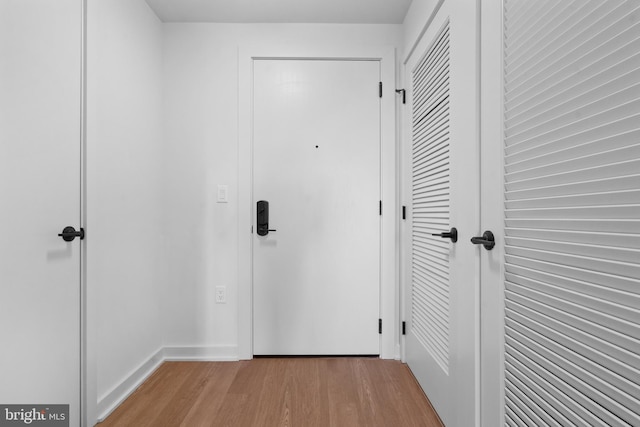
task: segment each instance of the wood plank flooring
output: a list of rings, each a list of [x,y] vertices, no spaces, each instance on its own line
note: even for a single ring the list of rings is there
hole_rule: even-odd
[[[353,357],[348,358],[260,358],[249,361],[231,362],[166,362],[98,427],[121,426],[180,426],[287,427],[339,426],[352,427],[365,426],[398,427],[402,426],[441,427],[441,423],[407,366],[397,361]]]

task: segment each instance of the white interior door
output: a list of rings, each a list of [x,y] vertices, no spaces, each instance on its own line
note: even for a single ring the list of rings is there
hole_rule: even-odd
[[[21,404],[26,412],[35,407],[50,412],[38,405],[70,404],[70,426],[79,426],[80,394],[80,241],[65,242],[58,235],[65,226],[80,227],[81,68],[81,43],[82,9],[80,0],[0,0],[0,218],[3,228],[0,248],[0,404]]]
[[[406,322],[405,359],[446,426],[472,426],[477,424],[478,399],[479,293],[479,253],[485,249],[469,242],[472,237],[482,235],[479,225],[479,181],[477,57],[477,28],[475,2],[449,1],[443,3],[419,44],[406,63],[409,123],[407,133],[410,139],[405,150],[409,212],[405,253],[409,254],[405,287]],[[457,232],[457,242],[446,236],[433,235],[451,231],[454,226]]]
[[[378,319],[379,315],[380,235],[380,100],[378,92],[380,65],[378,61],[317,60],[255,60],[254,65],[253,157],[253,189],[254,209],[260,200],[269,201],[269,228],[277,230],[260,237],[254,227],[253,242],[254,355],[379,354]]]
[[[503,147],[504,175],[504,241],[505,263],[504,287],[505,327],[501,330],[504,340],[502,422],[509,426],[640,426],[640,3],[625,1],[583,2],[533,2],[509,0],[504,2]]]

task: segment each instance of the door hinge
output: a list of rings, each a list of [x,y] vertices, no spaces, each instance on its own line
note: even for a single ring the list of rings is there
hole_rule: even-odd
[[[382,213],[382,202],[380,199],[379,204],[379,214],[381,217]]]
[[[379,82],[379,97],[382,98],[383,94],[383,83],[381,82]]]
[[[406,104],[406,90],[404,89],[396,89],[396,93],[401,93],[402,95],[402,103],[405,104]]]
[[[406,323],[404,320],[402,323],[402,335],[406,335]]]
[[[402,206],[402,219],[405,220],[406,220],[406,206]]]
[[[378,333],[381,334],[382,334],[382,319],[378,319]]]

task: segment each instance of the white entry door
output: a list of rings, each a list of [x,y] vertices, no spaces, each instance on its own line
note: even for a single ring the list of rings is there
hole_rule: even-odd
[[[379,354],[378,320],[379,316],[380,234],[380,100],[378,90],[381,66],[377,61],[314,60],[255,60],[254,65],[253,155],[253,187],[254,217],[253,252],[254,355],[271,355]],[[258,235],[258,219],[257,205],[258,201],[268,202],[268,234]]]
[[[80,239],[68,243],[58,236],[65,226],[80,227],[81,64],[82,4],[81,0],[0,0],[0,221],[3,225],[0,249],[0,405],[17,404],[26,412],[36,409],[39,416],[70,417],[71,426],[80,426]],[[70,414],[64,414],[51,405],[70,405]],[[0,421],[8,416],[1,410]]]
[[[405,157],[407,182],[405,196],[409,204],[406,232],[405,320],[406,324],[405,359],[445,425],[465,427],[476,425],[478,405],[479,287],[479,254],[485,247],[472,244],[470,240],[483,234],[479,227],[479,176],[477,60],[476,49],[476,3],[450,0],[444,2],[415,50],[406,62],[407,108],[408,121]]]

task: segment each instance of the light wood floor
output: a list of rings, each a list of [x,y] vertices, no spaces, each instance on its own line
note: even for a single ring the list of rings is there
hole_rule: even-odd
[[[119,426],[177,426],[290,427],[337,426],[441,427],[441,423],[406,365],[399,362],[372,358],[262,358],[249,361],[233,362],[166,362],[133,394],[98,427]]]

